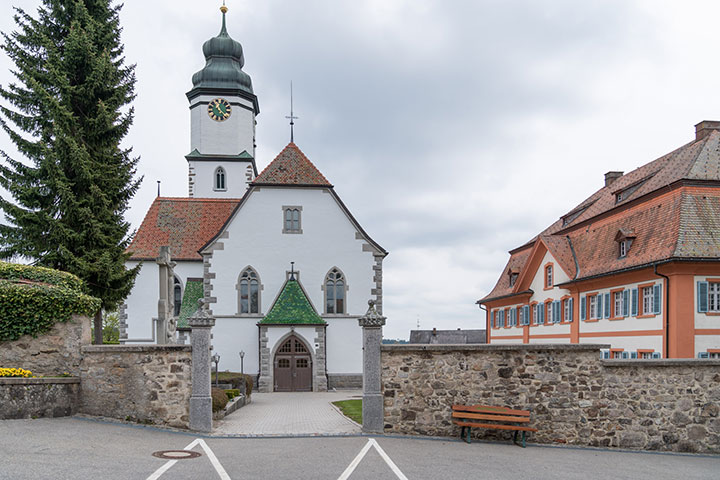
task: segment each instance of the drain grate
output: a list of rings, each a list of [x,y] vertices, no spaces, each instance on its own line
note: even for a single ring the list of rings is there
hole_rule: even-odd
[[[163,459],[176,460],[196,458],[202,455],[198,452],[187,450],[166,450],[162,451],[153,452],[152,456]]]

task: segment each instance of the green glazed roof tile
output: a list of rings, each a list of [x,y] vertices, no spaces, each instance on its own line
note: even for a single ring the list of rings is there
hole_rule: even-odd
[[[189,328],[188,319],[198,308],[198,300],[203,297],[204,292],[202,279],[188,279],[185,288],[177,324],[177,328]]]
[[[291,279],[286,282],[279,296],[268,313],[260,323],[265,324],[324,324],[326,323],[314,309],[297,280]]]

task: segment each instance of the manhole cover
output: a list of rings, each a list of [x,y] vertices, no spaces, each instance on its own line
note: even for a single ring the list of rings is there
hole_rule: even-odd
[[[202,455],[198,452],[186,450],[167,450],[163,451],[152,452],[152,455],[158,458],[175,460],[195,458]]]

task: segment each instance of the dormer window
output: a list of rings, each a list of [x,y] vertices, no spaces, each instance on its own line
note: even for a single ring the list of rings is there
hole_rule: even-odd
[[[514,272],[510,272],[509,275],[509,281],[510,287],[513,287],[514,286],[516,282],[518,277],[518,273]]]
[[[629,251],[635,236],[634,230],[622,228],[618,232],[615,239],[618,244],[618,254],[619,258],[625,258]]]
[[[226,173],[223,167],[219,167],[215,169],[214,182],[214,191],[224,191],[227,189],[226,184]]]

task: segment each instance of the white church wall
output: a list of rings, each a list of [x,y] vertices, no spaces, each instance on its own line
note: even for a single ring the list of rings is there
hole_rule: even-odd
[[[327,359],[327,371],[331,374],[362,374],[362,330],[358,323],[358,317],[344,318],[336,318],[324,318],[329,323],[326,331]]]
[[[244,350],[244,373],[255,375],[259,372],[259,354],[257,318],[217,318],[215,326],[212,330],[212,344],[215,352],[220,354],[219,371],[241,372],[241,360],[239,352]]]
[[[154,326],[152,319],[157,317],[158,312],[159,288],[159,275],[158,266],[153,260],[143,261],[131,293],[125,301],[126,305],[128,343],[145,343],[152,338]],[[173,272],[180,280],[183,287],[183,293],[187,278],[203,278],[203,267],[202,262],[182,262],[177,262]],[[127,268],[132,268],[141,262],[133,261],[125,263]]]
[[[230,117],[222,122],[214,121],[208,114],[208,104],[218,96],[200,95],[192,100],[191,107],[191,151],[197,149],[201,154],[212,155],[237,155],[245,151],[254,156],[254,138],[255,122],[252,102],[238,96],[229,96],[221,97],[231,103],[232,108]],[[236,103],[241,103],[249,108],[244,108]]]
[[[373,298],[371,291],[375,286],[373,279],[374,258],[371,252],[364,252],[362,247],[365,241],[356,239],[356,230],[330,194],[320,189],[288,188],[262,188],[252,193],[228,227],[228,238],[222,239],[223,250],[214,250],[210,269],[216,276],[213,282],[213,294],[218,300],[211,308],[216,315],[236,315],[238,311],[236,284],[242,269],[250,264],[258,273],[262,284],[260,307],[260,314],[266,314],[284,284],[291,260],[295,262],[295,269],[300,271],[299,278],[311,301],[320,314],[324,314],[324,293],[322,289],[326,275],[331,268],[338,267],[343,271],[348,287],[346,298],[346,311],[351,315],[360,316],[366,312],[368,299]],[[341,347],[328,354],[328,368],[340,373],[361,372],[361,344],[353,342],[356,348],[344,351]],[[302,206],[301,234],[283,234],[283,206]],[[336,349],[333,340],[328,340],[328,349]],[[359,338],[359,326],[358,333],[349,333],[350,338]]]

